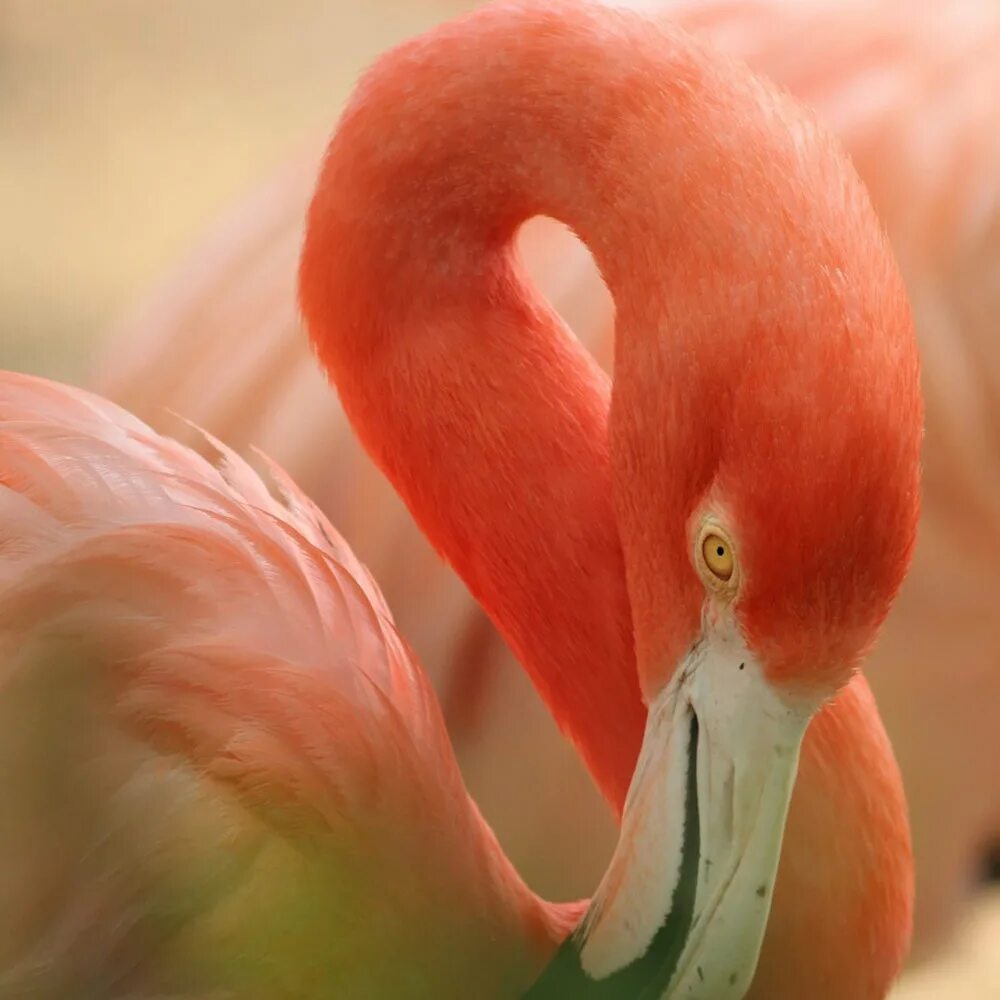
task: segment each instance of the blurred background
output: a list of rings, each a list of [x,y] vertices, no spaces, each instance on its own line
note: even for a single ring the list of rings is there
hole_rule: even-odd
[[[356,76],[382,49],[463,8],[461,2],[294,0],[279,5],[262,0],[138,0],[88,0],[84,4],[51,0],[0,0],[0,283],[3,318],[0,363],[61,378],[78,378],[92,361],[102,337],[196,241],[206,225],[250,186],[332,129],[338,107]]]
[[[115,395],[129,404],[128,378],[140,370],[122,340],[141,327],[167,337],[178,315],[161,320],[174,296],[199,302],[198,271],[231,259],[218,246],[269,238],[291,249],[276,261],[281,289],[289,282],[295,224],[316,152],[358,72],[385,47],[473,4],[455,0],[288,0],[280,5],[266,0],[86,0],[0,0],[0,366],[94,386],[122,364]],[[501,779],[495,760],[471,737],[459,754],[472,791],[534,887],[555,893],[576,891],[577,872],[602,863],[612,831],[571,751],[559,744],[534,700],[524,728],[536,727],[553,766],[533,776],[528,750]],[[893,995],[899,1000],[1000,998],[1000,894],[983,879],[981,888],[951,903],[947,921],[928,935],[924,956]],[[545,827],[511,821],[512,804],[527,796],[544,820],[546,800],[563,801],[577,795],[593,822],[594,843],[578,871],[553,872],[544,848]],[[921,135],[934,185],[973,191],[984,161],[995,170],[1000,161],[970,156],[956,166],[934,160],[935,135]],[[968,228],[986,213],[987,246],[998,230],[995,201],[979,206],[972,223],[968,206],[957,195],[926,212],[936,226],[949,205],[963,220],[947,227],[949,246],[969,245]],[[977,38],[976,58],[1000,64],[995,9],[990,33],[976,28],[977,4],[958,4],[957,28]],[[851,102],[882,111],[896,92],[877,71],[851,90]],[[985,755],[963,780],[969,788],[998,786],[996,758]],[[917,220],[908,277],[924,275],[928,245],[942,242],[923,233]],[[852,5],[860,14],[826,42],[850,51],[851,31],[863,32],[865,4]],[[973,843],[982,866],[967,862],[970,887],[987,865],[992,842],[977,832]],[[995,680],[976,687],[969,696],[995,719]],[[865,52],[872,66],[893,49],[891,29]],[[964,315],[989,328],[997,312],[987,315],[962,292]],[[534,697],[517,679],[511,692],[496,696],[517,706]],[[966,126],[982,131],[984,107],[980,86]],[[996,445],[1000,434],[987,404],[985,428],[970,430]],[[908,793],[921,809],[920,769],[907,773]],[[462,632],[461,651],[492,641],[472,630]],[[269,225],[241,230],[243,216],[265,217],[276,212]],[[926,362],[951,371],[947,346]],[[994,257],[976,285],[1000,279]],[[802,9],[788,20],[816,38]],[[967,60],[961,54],[933,72],[953,72]],[[448,718],[454,728],[476,724],[458,711]],[[227,220],[203,251],[203,238],[221,217]],[[762,5],[745,4],[745,17],[767,17]],[[280,453],[280,446],[247,432],[247,439]],[[986,668],[1000,667],[993,647],[987,649]],[[180,277],[152,295],[178,266]],[[895,205],[898,219],[910,219],[906,205]],[[997,359],[998,339],[992,338],[987,353]],[[965,90],[956,85],[951,96],[958,103]],[[916,202],[922,189],[918,184],[907,192]],[[438,680],[432,651],[427,666]],[[437,637],[420,638],[431,651]],[[563,310],[573,323],[573,303]],[[945,717],[949,701],[939,692]],[[995,105],[995,88],[984,96]]]

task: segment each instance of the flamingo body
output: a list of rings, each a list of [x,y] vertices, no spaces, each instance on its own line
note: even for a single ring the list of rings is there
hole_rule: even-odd
[[[1000,751],[990,706],[996,701],[996,617],[981,552],[1000,538],[991,414],[997,407],[994,331],[1000,163],[995,103],[999,22],[995,3],[969,0],[913,10],[907,4],[784,0],[661,0],[650,7],[770,76],[816,110],[843,140],[872,195],[907,280],[924,357],[928,415],[923,522],[914,565],[868,671],[906,780],[919,876],[914,945],[922,955],[954,925],[973,886],[980,851],[1000,835],[1000,801],[979,779]],[[608,815],[546,717],[511,655],[456,577],[439,562],[403,506],[363,453],[316,369],[300,334],[293,275],[317,153],[304,159],[239,206],[201,251],[130,324],[105,358],[100,389],[159,428],[168,409],[188,415],[240,450],[254,444],[278,458],[339,527],[372,570],[437,689],[466,781],[528,881],[555,894],[582,893],[600,871],[615,834]],[[545,220],[534,220],[521,235],[525,264],[584,345],[610,370],[613,306],[580,245]],[[595,834],[574,853],[542,845],[564,841],[579,824]],[[523,787],[534,789],[535,809],[527,815],[520,804]],[[196,447],[198,436],[170,425]],[[515,740],[506,719],[521,719]]]
[[[574,996],[596,996],[636,969],[654,995],[794,995],[805,982],[813,997],[883,997],[906,952],[913,899],[909,837],[899,777],[872,700],[856,671],[904,576],[915,534],[921,404],[906,296],[866,197],[837,146],[789,100],[675,32],[598,3],[500,4],[390,53],[361,84],[330,147],[312,204],[299,281],[313,339],[362,441],[500,627],[613,805],[624,813],[620,844],[583,920],[563,946]],[[14,677],[44,683],[50,666],[69,663],[82,683],[60,728],[102,734],[79,785],[98,827],[129,806],[101,765],[143,789],[165,786],[205,829],[169,831],[160,846],[171,865],[162,891],[157,850],[121,870],[153,881],[125,887],[106,904],[129,914],[99,929],[57,926],[116,883],[105,871],[70,882],[72,898],[34,919],[4,973],[18,987],[37,973],[65,983],[80,941],[95,975],[126,981],[133,925],[160,975],[175,969],[218,988],[446,995],[456,982],[502,996],[527,988],[581,909],[543,904],[525,888],[463,792],[434,704],[370,580],[326,522],[277,471],[282,504],[228,451],[217,471],[105,404],[71,391],[7,375],[5,501],[11,507],[3,638]],[[619,304],[614,387],[528,284],[511,250],[520,222],[538,212],[564,217],[592,246]],[[216,871],[204,848],[221,840],[227,862],[201,886],[187,871]],[[706,557],[709,540],[733,561],[723,577]],[[802,745],[802,767],[783,852],[782,833]],[[682,914],[678,946],[660,941],[675,912]],[[803,425],[804,399],[829,419]],[[691,877],[684,895],[671,889],[679,870]],[[772,383],[784,363],[797,382]],[[581,86],[594,100],[577,115]]]

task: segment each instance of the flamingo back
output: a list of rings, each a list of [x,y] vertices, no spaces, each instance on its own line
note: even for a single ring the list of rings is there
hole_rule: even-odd
[[[267,466],[273,490],[239,457],[213,440],[214,465],[96,396],[41,380],[2,372],[0,388],[0,767],[5,793],[0,848],[8,861],[0,885],[0,991],[1,995],[204,996],[224,987],[242,996],[366,995],[461,995],[468,982],[481,983],[482,995],[503,995],[528,981],[566,922],[540,904],[513,872],[464,791],[432,690],[395,627],[376,585],[339,535],[278,467]]]

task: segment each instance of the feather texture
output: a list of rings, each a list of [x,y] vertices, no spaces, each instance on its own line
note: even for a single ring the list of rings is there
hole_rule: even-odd
[[[26,859],[0,883],[0,994],[6,996],[215,996],[303,997],[338,989],[351,996],[458,995],[469,974],[502,993],[528,978],[573,911],[545,910],[509,867],[465,793],[430,686],[395,628],[379,591],[339,535],[281,471],[270,465],[273,494],[247,463],[215,441],[215,464],[156,434],[121,409],[81,391],[5,372],[0,377],[0,722],[6,803],[0,833],[4,856]]]

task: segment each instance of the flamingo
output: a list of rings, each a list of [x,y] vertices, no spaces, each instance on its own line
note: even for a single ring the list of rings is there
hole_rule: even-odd
[[[236,455],[217,442],[217,468],[95,395],[7,372],[0,381],[0,580],[6,711],[42,720],[43,731],[5,725],[8,778],[32,759],[58,777],[57,802],[29,780],[5,783],[21,798],[4,832],[20,841],[25,864],[8,889],[25,920],[5,929],[0,984],[97,993],[219,988],[260,996],[528,996],[883,997],[905,957],[912,906],[912,865],[901,781],[860,665],[907,570],[918,519],[919,365],[904,288],[863,187],[837,146],[802,109],[744,71],[636,13],[585,2],[494,5],[392,51],[363,79],[331,142],[310,210],[300,270],[300,297],[315,348],[365,446],[501,629],[610,800],[623,810],[621,839],[590,905],[544,903],[525,887],[463,789],[431,691],[369,576],[319,511],[273,466],[278,500]],[[582,235],[605,272],[618,309],[614,386],[525,280],[512,249],[519,223],[540,212],[562,219]]]
[[[845,143],[889,234],[908,287],[921,344],[928,412],[921,530],[913,567],[867,670],[902,770],[911,814],[918,886],[912,954],[925,956],[954,927],[973,889],[983,849],[1000,840],[1000,786],[982,783],[1000,749],[992,708],[998,697],[996,655],[999,635],[991,595],[1000,580],[980,554],[1000,541],[1000,492],[991,417],[998,400],[994,340],[1000,254],[1000,141],[996,105],[1000,8],[990,0],[958,0],[937,6],[812,0],[658,0],[652,10],[745,60],[811,105]],[[295,260],[319,151],[309,151],[238,206],[207,243],[116,337],[102,361],[97,388],[160,429],[169,429],[197,447],[197,434],[164,418],[169,411],[182,412],[241,450],[255,444],[280,460],[341,530],[371,569],[437,690],[465,780],[508,853],[531,885],[556,896],[586,892],[600,874],[617,832],[607,810],[502,642],[455,575],[437,557],[357,442],[301,338],[294,289]],[[547,220],[531,220],[520,233],[521,254],[538,284],[603,366],[610,369],[612,305],[580,244]],[[593,831],[585,843],[564,847],[580,824]],[[523,788],[533,792],[534,808],[523,809]]]

